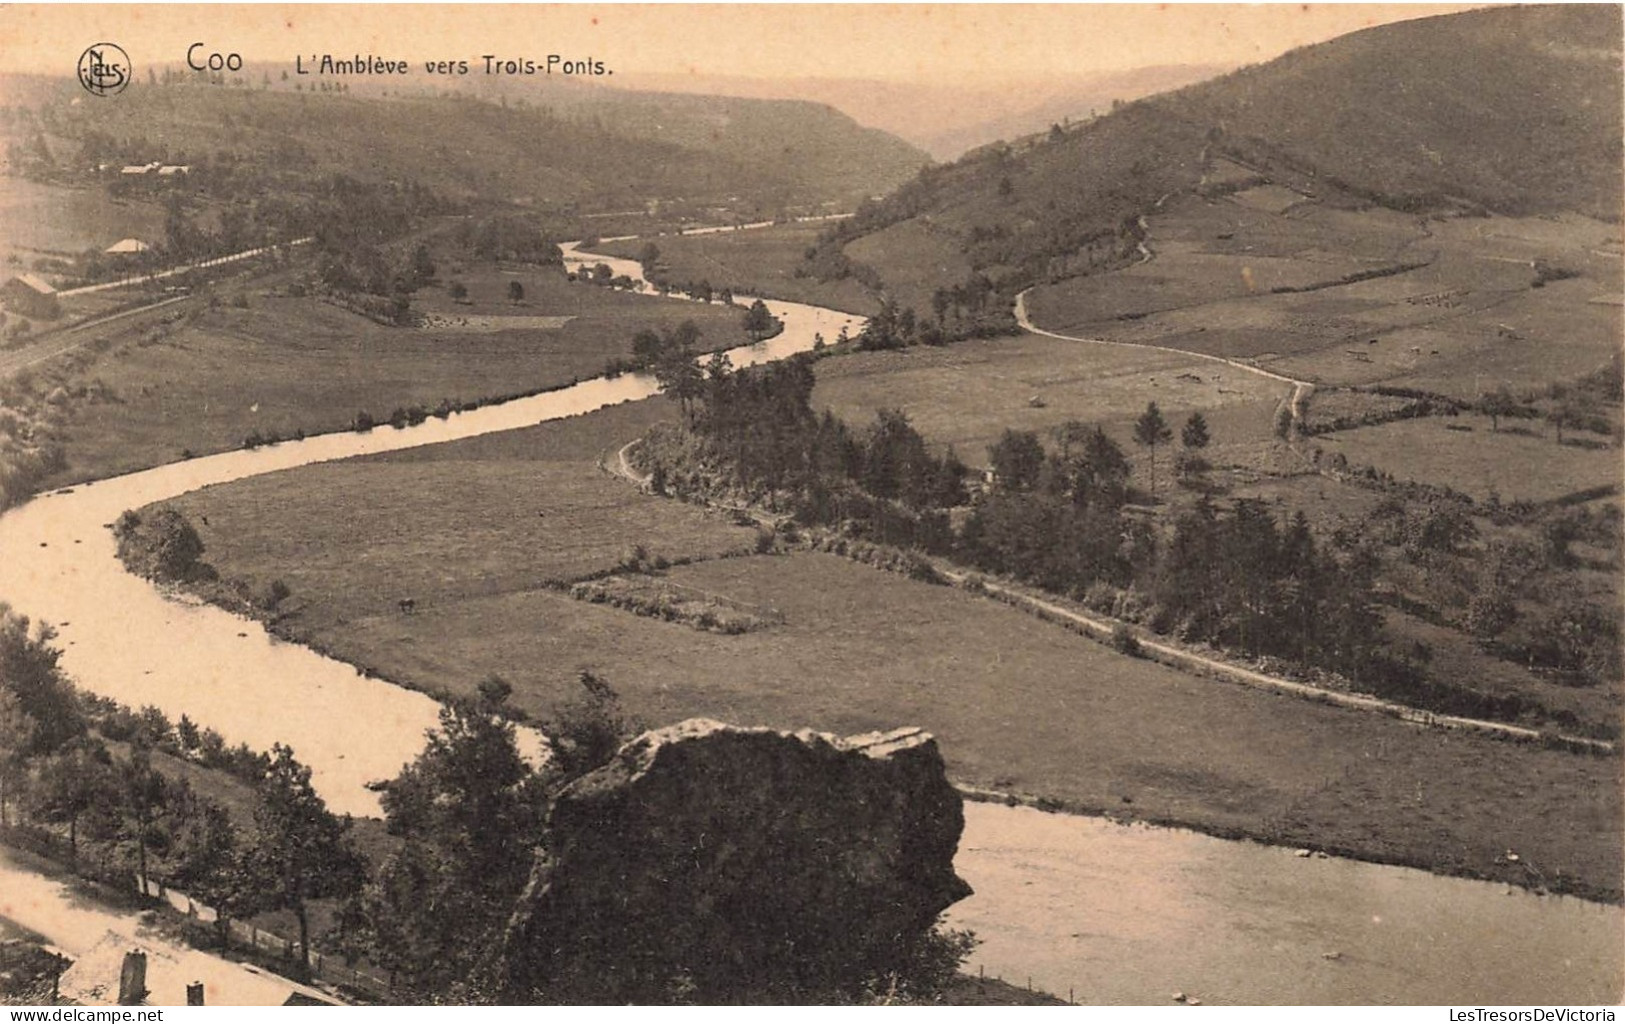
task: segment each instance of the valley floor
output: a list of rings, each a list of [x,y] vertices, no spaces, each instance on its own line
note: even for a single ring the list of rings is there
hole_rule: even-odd
[[[697,714],[745,724],[808,727],[840,733],[916,723],[939,736],[954,776],[961,784],[1030,794],[1074,810],[1188,827],[1617,901],[1622,873],[1621,761],[1451,733],[1191,676],[1128,657],[988,599],[887,574],[825,553],[754,554],[754,532],[718,515],[640,493],[598,465],[670,410],[642,403],[511,433],[262,477],[194,493],[173,501],[199,528],[218,571],[262,585],[280,576],[294,592],[273,629],[394,681],[433,692],[469,692],[491,672],[510,680],[520,709],[540,717],[571,694],[577,672],[589,668],[613,683],[632,711],[653,725]],[[630,575],[662,593],[750,616],[760,627],[732,636],[571,598],[570,581],[624,570],[630,561],[667,569]],[[416,610],[402,615],[395,600],[409,584]]]

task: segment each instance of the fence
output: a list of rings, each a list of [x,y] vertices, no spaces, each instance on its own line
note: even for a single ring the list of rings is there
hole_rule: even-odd
[[[218,925],[218,914],[214,909],[195,900],[183,891],[169,888],[159,880],[148,878],[143,885],[134,872],[102,865],[87,857],[75,857],[68,841],[45,828],[14,824],[0,829],[0,841],[70,869],[77,875],[113,890],[115,898],[120,894],[142,895],[166,904],[189,921],[201,924]],[[382,999],[388,996],[391,987],[387,979],[344,963],[341,958],[325,954],[313,947],[310,952],[310,969],[313,977]],[[227,923],[227,935],[232,942],[290,963],[295,962],[297,946],[295,941],[247,922],[231,919]]]

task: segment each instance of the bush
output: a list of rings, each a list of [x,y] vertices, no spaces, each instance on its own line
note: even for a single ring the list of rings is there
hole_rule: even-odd
[[[1113,629],[1110,642],[1113,649],[1122,654],[1132,657],[1141,657],[1143,653],[1139,639],[1131,628],[1125,623],[1118,622]]]

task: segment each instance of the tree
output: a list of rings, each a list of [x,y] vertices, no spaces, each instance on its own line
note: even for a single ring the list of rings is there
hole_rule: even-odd
[[[625,742],[642,730],[642,725],[623,710],[618,695],[609,683],[588,670],[582,670],[578,680],[583,692],[575,701],[559,706],[541,728],[547,738],[551,755],[547,766],[554,789],[608,762]]]
[[[467,298],[468,292],[467,286],[461,280],[453,280],[449,286],[449,292],[450,296],[454,301],[461,302]]]
[[[18,792],[27,776],[28,756],[32,746],[35,727],[31,718],[25,714],[17,697],[6,689],[0,689],[0,830],[9,825],[8,806],[17,802]]]
[[[756,299],[744,314],[743,323],[744,329],[753,341],[758,341],[765,337],[772,332],[777,322],[761,299]]]
[[[1274,424],[1274,432],[1277,437],[1283,440],[1289,440],[1295,420],[1290,402],[1284,402],[1277,408]]]
[[[515,280],[509,282],[507,290],[508,299],[512,303],[517,304],[523,301],[525,294],[525,290],[521,282]]]
[[[1063,424],[1054,431],[1061,448],[1056,456],[1061,486],[1071,497],[1075,505],[1097,506],[1115,510],[1126,501],[1130,464],[1120,446],[1099,426],[1090,426],[1075,420]]]
[[[1554,426],[1557,444],[1563,444],[1563,430],[1578,425],[1582,418],[1580,405],[1570,397],[1559,397],[1554,405],[1546,414],[1546,419]]]
[[[371,944],[380,962],[408,989],[424,995],[442,991],[474,973],[491,942],[499,936],[530,873],[535,849],[540,846],[547,802],[543,781],[519,756],[513,725],[502,712],[510,687],[494,677],[481,684],[479,700],[453,700],[441,709],[438,729],[430,732],[426,750],[394,780],[380,787],[389,831],[406,839],[408,844],[387,862],[362,899],[362,911]]]
[[[1211,440],[1207,424],[1203,415],[1199,412],[1192,412],[1183,427],[1181,433],[1181,443],[1184,448],[1195,451],[1205,449]]]
[[[141,891],[145,893],[149,876],[148,863],[149,843],[153,840],[156,820],[163,810],[167,799],[167,780],[152,767],[150,751],[143,745],[137,744],[132,747],[128,762],[121,767],[119,801],[126,834],[135,841],[138,855],[137,866]]]
[[[1151,493],[1154,501],[1156,492],[1155,457],[1157,446],[1171,440],[1172,432],[1155,401],[1148,403],[1146,409],[1136,421],[1134,429],[1134,439],[1136,443],[1148,449],[1150,456],[1150,475]]]
[[[692,423],[693,402],[704,393],[705,383],[703,373],[696,361],[690,338],[698,336],[698,330],[690,320],[683,325],[666,342],[653,367],[657,382],[662,392],[679,403],[686,421]]]
[[[144,520],[138,513],[126,510],[115,522],[113,532],[118,542],[119,558],[135,572],[162,581],[188,581],[202,571],[201,557],[206,549],[195,529],[182,513],[166,505]]]
[[[310,769],[299,763],[289,747],[277,743],[272,749],[270,765],[259,786],[253,828],[241,862],[247,879],[245,911],[292,910],[298,922],[301,963],[309,970],[309,901],[317,898],[350,896],[359,890],[365,872],[364,862],[349,840],[350,820],[333,815],[312,787]]]
[[[34,724],[26,751],[28,755],[49,754],[85,733],[86,727],[75,692],[57,666],[61,652],[51,644],[57,634],[44,624],[32,629],[28,618],[14,613],[0,601],[0,692],[9,692],[23,715]]]
[[[660,248],[652,241],[648,241],[642,246],[637,260],[643,267],[646,273],[658,264],[661,254]]]
[[[237,831],[227,811],[218,804],[206,799],[191,797],[189,807],[184,810],[176,839],[175,864],[169,875],[173,884],[215,911],[217,934],[222,948],[229,946],[229,923],[243,900],[245,879],[238,860]]]
[[[1517,408],[1516,402],[1507,387],[1503,384],[1493,391],[1480,397],[1478,405],[1481,412],[1492,419],[1492,432],[1498,432],[1498,425],[1500,417],[1513,415]]]
[[[45,821],[68,824],[70,853],[76,859],[80,823],[86,815],[98,810],[111,812],[118,801],[118,778],[114,775],[111,761],[104,747],[81,740],[60,751],[41,765],[34,793],[35,813]]]
[[[1002,490],[1017,492],[1030,490],[1037,486],[1045,458],[1044,449],[1036,434],[1030,431],[1018,431],[1006,429],[998,442],[988,448],[989,459],[994,473],[995,484]]]

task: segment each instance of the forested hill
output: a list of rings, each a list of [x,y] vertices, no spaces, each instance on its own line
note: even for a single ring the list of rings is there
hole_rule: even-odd
[[[1617,221],[1622,198],[1621,21],[1620,8],[1600,5],[1501,8],[1384,25],[1289,53],[1273,61],[1167,94],[1127,104],[1099,119],[1010,144],[987,146],[950,165],[933,166],[846,225],[824,245],[817,259],[840,266],[834,249],[868,235],[876,240],[851,248],[888,283],[920,276],[904,265],[909,251],[929,251],[945,272],[929,286],[958,286],[967,270],[1005,291],[1039,280],[1059,261],[1082,252],[1133,256],[1138,218],[1170,193],[1222,186],[1215,161],[1228,156],[1257,178],[1285,183],[1330,202],[1377,203],[1407,210],[1484,210],[1506,213],[1549,213],[1568,210]]]
[[[241,88],[194,81],[138,81],[113,103],[74,103],[82,94],[67,81],[42,101],[36,82],[31,105],[57,164],[228,161],[238,165],[417,182],[447,195],[553,204],[575,201],[601,209],[639,207],[648,200],[725,201],[732,196],[770,211],[774,206],[850,205],[896,186],[929,162],[926,154],[883,132],[867,129],[823,105],[791,101],[766,101],[586,90],[566,103],[408,94],[293,91],[270,74]],[[36,124],[31,120],[21,129],[31,142]]]

